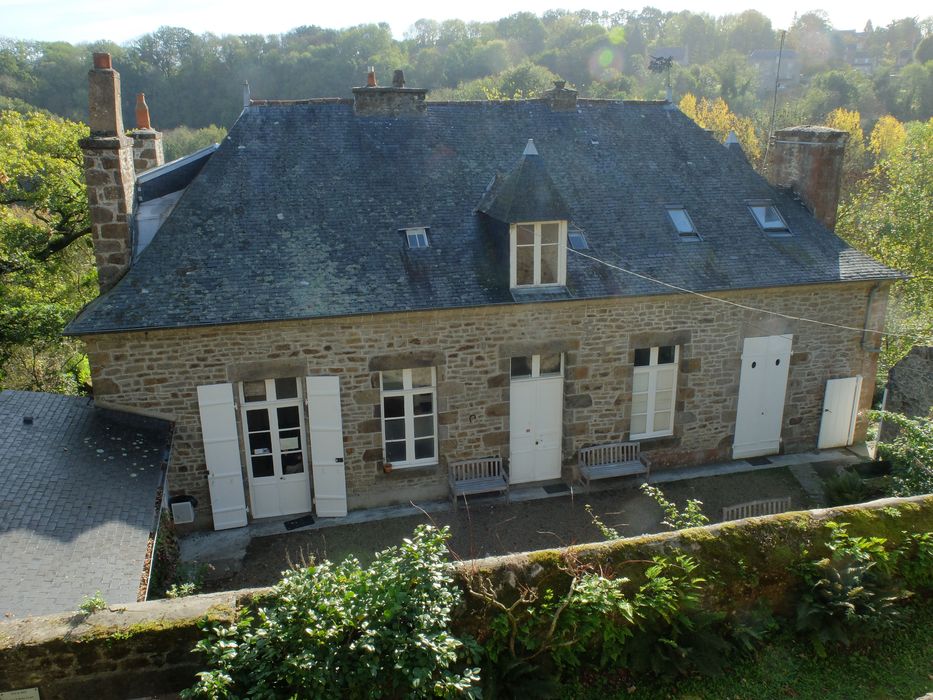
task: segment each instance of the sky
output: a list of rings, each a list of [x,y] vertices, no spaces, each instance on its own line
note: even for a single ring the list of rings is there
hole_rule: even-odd
[[[59,40],[75,43],[105,39],[124,43],[164,25],[183,27],[196,33],[235,34],[276,34],[304,25],[340,28],[371,22],[388,22],[396,38],[402,38],[418,18],[489,21],[521,11],[539,14],[554,8],[616,11],[622,8],[635,10],[649,4],[664,11],[692,10],[717,16],[755,9],[770,17],[776,29],[788,29],[796,12],[801,14],[816,8],[826,11],[833,26],[839,29],[862,29],[869,18],[875,26],[884,26],[896,19],[912,16],[922,19],[933,14],[928,0],[888,0],[883,3],[864,3],[857,0],[818,0],[795,6],[793,2],[764,2],[760,0],[638,0],[623,5],[617,0],[473,0],[462,5],[428,0],[329,2],[322,0],[125,0],[0,0],[0,37],[44,41]]]

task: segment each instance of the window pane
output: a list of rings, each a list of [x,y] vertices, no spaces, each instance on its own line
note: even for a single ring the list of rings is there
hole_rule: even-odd
[[[670,411],[660,411],[655,413],[653,427],[653,431],[666,431],[671,429],[671,415]]]
[[[669,364],[674,362],[675,356],[675,346],[660,346],[658,352],[658,364]]]
[[[297,384],[297,380],[293,378],[286,378],[284,379],[275,379],[275,391],[276,399],[280,400],[282,399],[297,398],[298,394]]]
[[[304,470],[303,460],[301,451],[288,454],[282,455],[282,468],[283,474],[295,474],[302,473]]]
[[[689,217],[684,209],[668,209],[668,213],[678,233],[690,233],[694,232],[694,227]]]
[[[277,414],[278,424],[280,429],[294,428],[298,428],[300,425],[299,408],[296,406],[290,406],[288,407],[281,407],[277,409]]]
[[[581,231],[568,231],[568,241],[571,247],[575,250],[588,250],[589,246],[585,234]]]
[[[632,410],[633,416],[636,414],[643,414],[647,413],[648,395],[646,394],[634,394],[632,400]]]
[[[421,368],[415,368],[411,370],[412,386],[413,388],[429,386],[433,386],[433,369],[430,367],[423,367]]]
[[[650,348],[645,348],[641,349],[636,349],[634,355],[634,366],[648,366],[650,363]]]
[[[632,415],[630,434],[640,434],[646,432],[647,420],[647,416],[643,415]]]
[[[524,245],[534,245],[534,225],[519,225],[516,227],[517,235],[517,245],[521,246]]]
[[[432,437],[427,439],[415,440],[415,459],[428,459],[434,457],[434,439]]]
[[[388,370],[382,372],[382,385],[384,390],[398,390],[403,388],[403,370]]]
[[[511,377],[530,377],[532,373],[532,359],[529,355],[522,357],[515,357],[511,358]]]
[[[656,374],[656,389],[661,390],[668,390],[672,388],[673,384],[674,373],[671,369],[667,368],[658,371]]]
[[[383,414],[385,418],[396,418],[404,416],[404,397],[399,396],[397,397],[384,397],[383,404]]]
[[[427,416],[417,417],[414,420],[414,438],[434,437],[434,418],[432,414]]]
[[[391,419],[384,421],[385,439],[387,440],[404,440],[405,436],[405,423],[404,419]]]
[[[271,434],[267,432],[255,433],[249,436],[249,441],[250,453],[254,455],[269,454],[271,453]]]
[[[244,383],[243,387],[245,400],[248,402],[263,401],[266,399],[265,381],[252,381]]]
[[[559,240],[559,224],[555,223],[541,224],[541,242],[543,245],[548,244],[557,244]]]
[[[254,478],[270,477],[274,475],[274,468],[272,456],[268,455],[269,456],[254,456],[251,461],[252,465],[252,474]]]
[[[387,442],[385,446],[385,459],[389,462],[401,462],[406,461],[406,452],[405,441],[401,442]]]
[[[647,372],[635,372],[633,379],[633,392],[640,393],[648,392],[649,376]]]
[[[529,285],[534,284],[534,246],[523,246],[516,249],[516,285]]]
[[[413,407],[414,415],[416,416],[420,415],[433,414],[433,398],[432,394],[429,393],[425,394],[415,394],[413,397]]]
[[[655,395],[655,410],[659,411],[664,410],[670,410],[672,405],[673,393],[670,389],[665,391],[657,391]]]
[[[540,358],[540,375],[559,375],[561,372],[561,354],[546,355],[542,355]]]
[[[268,430],[270,426],[268,412],[266,409],[260,409],[256,410],[247,410],[247,427],[249,432],[256,431]]]
[[[546,245],[541,247],[541,284],[553,284],[558,282],[558,268],[559,246],[555,245]]]
[[[300,440],[300,431],[296,429],[292,430],[279,431],[279,447],[282,452],[287,452],[299,450],[301,449]]]

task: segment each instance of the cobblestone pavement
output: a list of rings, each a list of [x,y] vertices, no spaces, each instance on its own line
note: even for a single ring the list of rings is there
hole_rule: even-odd
[[[87,597],[99,590],[109,604],[136,601],[150,533],[155,523],[155,507],[170,430],[169,423],[96,408],[88,398],[26,392],[0,392],[0,619],[72,611]]]

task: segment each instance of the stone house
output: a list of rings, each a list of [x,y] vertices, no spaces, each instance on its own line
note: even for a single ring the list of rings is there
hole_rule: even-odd
[[[175,435],[169,478],[172,493],[198,497],[198,526],[235,527],[257,518],[308,512],[338,517],[354,509],[446,497],[448,462],[495,455],[508,462],[512,484],[570,480],[580,447],[623,440],[637,441],[654,469],[801,450],[863,439],[864,421],[854,419],[870,400],[888,287],[897,274],[850,248],[832,233],[845,133],[804,127],[777,134],[771,184],[756,174],[736,144],[722,145],[668,103],[588,100],[559,84],[538,100],[429,103],[397,73],[393,85],[353,88],[353,98],[247,102],[221,147],[136,175],[120,117],[119,78],[104,54],[91,72],[91,136],[84,144],[102,293],[67,328],[88,345],[96,403],[174,421]],[[848,416],[843,426],[824,422],[824,402]],[[145,238],[133,213],[143,209],[151,219]]]

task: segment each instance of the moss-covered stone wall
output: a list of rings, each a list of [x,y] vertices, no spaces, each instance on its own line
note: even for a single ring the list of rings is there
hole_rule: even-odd
[[[862,505],[791,513],[731,522],[674,532],[466,562],[458,565],[458,578],[464,586],[484,576],[504,601],[525,586],[560,590],[569,585],[567,565],[591,564],[637,580],[646,560],[661,552],[684,552],[696,559],[703,574],[715,574],[715,583],[709,587],[708,605],[722,609],[749,606],[766,599],[779,613],[788,607],[797,584],[792,571],[802,561],[821,556],[829,534],[827,521],[846,522],[850,534],[881,536],[896,544],[908,533],[933,531],[933,495],[903,499],[886,499]],[[86,616],[55,616],[0,622],[0,691],[37,687],[43,700],[74,698],[135,698],[173,692],[191,685],[204,660],[191,651],[201,636],[200,625],[205,618],[215,623],[230,623],[268,589],[249,590],[120,606]],[[453,624],[460,630],[483,634],[489,614],[478,600],[468,595]]]

